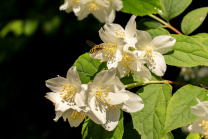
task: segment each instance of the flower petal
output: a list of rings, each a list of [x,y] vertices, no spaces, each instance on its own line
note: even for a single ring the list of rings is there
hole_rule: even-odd
[[[116,12],[113,8],[110,13],[107,17],[107,23],[112,23],[114,20],[116,16]]]
[[[66,10],[69,6],[70,8],[70,4],[69,1],[65,1],[64,4],[59,7],[59,10]]]
[[[127,67],[124,63],[124,65],[120,62],[119,62],[117,67],[119,68],[117,68],[119,72],[120,78],[124,77],[127,73]]]
[[[153,55],[156,57],[154,57],[152,62],[150,64],[148,61],[147,65],[152,72],[159,76],[163,76],[165,72],[167,67],[166,66],[165,60],[162,54],[157,52],[157,53]]]
[[[106,123],[106,111],[103,105],[101,105],[98,107],[96,107],[95,101],[95,97],[92,97],[89,103],[90,109],[91,107],[91,112],[98,118],[94,119],[91,119],[95,122],[99,122],[96,124],[101,124],[99,123],[103,124]]]
[[[125,33],[127,40],[128,43],[128,39],[134,37],[136,32],[136,21],[135,20],[136,16],[134,15],[132,15],[125,28]]]
[[[73,66],[75,67],[71,67],[68,71],[67,74],[67,78],[70,84],[70,86],[71,84],[73,88],[74,86],[77,90],[75,91],[80,92],[81,90],[80,91],[81,87],[81,81],[79,77],[78,73],[76,69],[76,66]]]
[[[62,116],[63,112],[59,111],[56,111],[56,115],[54,119],[53,119],[56,123],[61,116]]]
[[[114,93],[110,92],[108,93],[108,97],[106,97],[106,100],[109,100],[108,104],[115,105],[121,104],[122,103],[128,100],[129,98],[127,94],[126,95],[126,90],[124,90],[124,89],[120,91],[117,89],[114,90],[117,92]]]
[[[113,35],[109,33],[104,31],[102,27],[99,31],[99,35],[101,39],[104,43],[110,43],[115,44],[116,43],[116,39],[118,39]]]
[[[134,74],[136,77],[142,79],[142,80],[147,81],[151,80],[152,76],[149,70],[148,71],[148,67],[147,69],[144,65],[141,65],[142,67],[140,71],[135,71]]]
[[[208,115],[208,101],[206,101],[200,102],[200,100],[196,98],[198,102],[198,104],[194,106],[191,106],[191,111],[194,115],[199,116],[203,116]]]
[[[129,98],[127,101],[125,101],[123,106],[122,109],[123,110],[126,112],[130,113],[139,111],[139,110],[143,109],[144,105],[143,101],[142,100],[138,95],[128,91],[125,92],[128,94]]]
[[[116,33],[117,31],[118,33],[117,29],[118,30],[122,32],[124,32],[124,29],[122,28],[123,27],[118,24],[108,23],[110,24],[105,24],[103,28],[104,28],[105,32],[107,32],[115,36],[117,36]]]
[[[61,97],[60,96],[60,95],[56,93],[50,92],[51,93],[46,93],[46,96],[45,97],[54,103],[56,103],[57,98]]]
[[[71,127],[78,127],[80,124],[84,119],[85,118],[81,119],[83,118],[79,118],[75,117],[77,118],[69,117],[74,113],[72,112],[77,112],[75,110],[71,109],[67,110],[67,111],[63,113],[63,118],[65,122],[67,118],[68,120],[68,121]],[[80,112],[82,115],[86,113]]]
[[[117,125],[119,121],[120,115],[120,109],[114,109],[110,108],[108,112],[107,110],[107,117],[106,115],[107,122],[104,124],[101,125],[108,131],[110,131],[114,130]]]
[[[151,42],[151,44],[155,47],[157,47],[153,50],[156,51],[157,51],[162,54],[166,53],[171,50],[174,45],[176,41],[176,39],[170,36],[160,35],[162,36],[158,36],[154,38]]]
[[[208,121],[208,117],[206,115],[205,117],[201,117],[199,118],[195,121],[194,122],[191,127],[192,128],[189,127],[190,132],[194,133],[198,133],[201,134],[203,133],[201,132],[205,130],[200,126],[198,125],[202,123],[202,120]]]
[[[88,6],[83,7],[85,6],[81,6],[81,10],[77,13],[76,12],[76,16],[79,17],[76,19],[81,20],[82,20],[87,17],[90,13],[90,12],[87,7]]]
[[[96,115],[95,115],[91,110],[87,112],[87,116],[97,124],[102,124],[102,123]]]
[[[113,69],[105,70],[102,71],[96,75],[93,82],[94,86],[98,86],[98,87],[102,84],[108,84],[111,80],[115,78],[115,74],[116,74],[115,68],[111,68]]]
[[[143,50],[141,49],[148,45],[151,41],[152,39],[149,33],[145,31],[136,30],[137,42],[135,45],[135,47],[139,50]]]
[[[123,7],[123,4],[121,0],[112,0],[112,5],[115,10],[116,8],[116,11],[120,11]]]
[[[64,88],[61,87],[65,84],[69,84],[69,81],[67,79],[60,76],[46,80],[46,86],[52,90],[54,92],[58,92]]]

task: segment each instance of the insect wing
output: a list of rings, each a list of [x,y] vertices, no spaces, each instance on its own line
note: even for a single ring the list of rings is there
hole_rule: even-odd
[[[92,59],[90,61],[89,60],[90,64],[95,57],[97,53],[96,51],[94,54],[93,52],[94,56],[90,58]]]
[[[97,44],[94,43],[88,40],[86,40],[86,43],[91,47],[93,47],[97,45]]]

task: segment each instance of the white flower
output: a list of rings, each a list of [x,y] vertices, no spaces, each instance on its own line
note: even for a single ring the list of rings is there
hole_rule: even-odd
[[[81,9],[79,0],[65,0],[64,4],[60,6],[59,10],[60,8],[60,10],[64,10],[68,13],[70,13],[72,10],[75,14],[76,15]]]
[[[194,115],[199,116],[201,117],[199,118],[193,122],[193,124],[188,127],[189,131],[193,133],[198,133],[203,135],[203,137],[208,138],[207,134],[208,136],[208,101],[205,101],[201,102],[196,98],[198,102],[198,104],[194,106],[191,106],[191,111]]]
[[[122,58],[123,48],[125,44],[124,39],[122,38],[117,38],[114,36],[106,32],[101,28],[99,31],[99,33],[100,37],[104,43],[100,44],[103,48],[103,50],[99,51],[96,53],[91,54],[90,56],[95,58],[96,59],[101,59],[101,62],[105,61],[109,61],[107,63],[107,66],[109,69],[114,67],[115,68],[117,67],[119,60],[120,62]]]
[[[137,42],[135,45],[135,46],[139,52],[138,51],[139,56],[144,58],[146,59],[148,68],[154,73],[159,76],[163,76],[166,70],[166,65],[165,60],[162,54],[166,53],[171,50],[176,41],[173,37],[163,35],[155,37],[152,41],[152,39],[148,32],[136,30],[137,38]]]
[[[117,125],[119,121],[120,115],[120,109],[121,109],[129,113],[131,112],[135,112],[141,110],[144,106],[144,105],[141,98],[137,95],[130,92],[126,90],[125,89],[124,85],[120,82],[119,78],[115,76],[116,72],[115,68],[111,68],[113,69],[107,70],[101,71],[101,72],[97,74],[93,81],[88,83],[87,99],[86,99],[93,114],[96,115],[97,119],[92,119],[95,123],[100,124],[107,130],[110,131],[114,129]]]
[[[52,90],[54,92],[47,93],[45,97],[51,101],[52,101],[55,106],[56,116],[57,117],[53,120],[57,121],[59,118],[59,117],[63,116],[64,119],[68,118],[68,120],[71,126],[77,126],[81,123],[77,121],[76,118],[80,117],[80,114],[82,114],[81,120],[83,120],[86,116],[85,112],[87,112],[89,110],[86,106],[84,101],[84,97],[87,86],[86,84],[81,84],[81,82],[79,78],[79,76],[76,70],[76,67],[72,67],[68,70],[67,75],[67,77],[65,78],[59,76],[55,78],[50,79],[46,81],[46,86]]]
[[[138,41],[137,40],[135,36],[136,30],[136,24],[135,20],[136,16],[134,15],[132,15],[125,28],[125,31],[119,24],[109,23],[105,24],[103,28],[104,28],[105,32],[106,32],[115,36],[118,38],[124,38],[127,44],[128,43],[134,44]]]
[[[145,81],[149,81],[151,78],[152,77],[150,72],[143,64],[147,62],[145,60],[140,58],[138,55],[136,49],[135,51],[131,51],[130,48],[135,48],[134,45],[128,44],[124,46],[122,59],[118,64],[118,65],[117,69],[121,78],[127,75],[128,77],[130,73],[135,75],[136,77],[141,79]]]

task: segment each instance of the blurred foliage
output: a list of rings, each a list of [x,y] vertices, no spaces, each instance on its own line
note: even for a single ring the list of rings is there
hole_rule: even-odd
[[[76,134],[76,138],[81,138],[81,125],[77,128],[71,128],[68,123],[60,119],[57,123],[52,120],[55,116],[54,108],[51,102],[44,97],[46,93],[50,91],[45,85],[45,80],[52,78],[58,75],[65,77],[67,71],[73,64],[78,57],[82,54],[89,52],[90,47],[86,45],[85,41],[90,40],[98,44],[101,42],[98,33],[99,29],[104,25],[100,23],[90,14],[87,18],[81,21],[77,20],[73,13],[68,14],[63,11],[59,11],[59,6],[65,1],[61,0],[57,1],[43,0],[28,1],[24,0],[9,0],[7,1],[0,1],[0,80],[0,108],[1,112],[0,119],[0,123],[3,128],[1,131],[0,138],[8,138],[8,131],[10,138],[33,139],[44,139],[49,138],[51,139],[70,138]],[[183,14],[171,20],[171,24],[176,28],[180,30],[180,24],[183,18],[186,14],[194,9],[205,6],[206,2],[201,2],[193,1]],[[169,66],[163,79],[176,80],[181,68]],[[116,18],[114,22],[120,24],[124,27],[128,21],[131,15],[120,12],[116,14]],[[145,20],[144,19],[136,25],[138,29],[148,29],[152,28],[151,19]],[[202,25],[191,34],[195,34],[203,32],[208,32],[207,23],[207,19],[205,19]],[[200,80],[207,86],[207,82],[208,78],[207,76]],[[124,124],[132,118],[131,117],[124,116]],[[179,139],[177,136],[178,132],[173,131],[173,135]],[[142,17],[137,17],[138,22]]]

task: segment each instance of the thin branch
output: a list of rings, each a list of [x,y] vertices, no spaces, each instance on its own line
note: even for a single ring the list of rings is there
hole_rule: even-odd
[[[189,85],[187,83],[183,83],[174,81],[167,80],[163,80],[161,81],[147,81],[134,83],[126,85],[125,84],[125,88],[130,88],[128,89],[132,88],[145,85],[148,84],[163,83],[175,84],[182,85]],[[191,85],[200,87],[205,89],[208,90],[208,87],[204,86],[201,84],[195,85],[197,84],[189,84]]]
[[[171,24],[166,22],[154,15],[151,14],[147,15],[153,18],[163,24],[165,25],[162,27],[166,27],[172,30],[178,34],[183,34],[181,32],[176,29],[172,26],[171,25]]]

